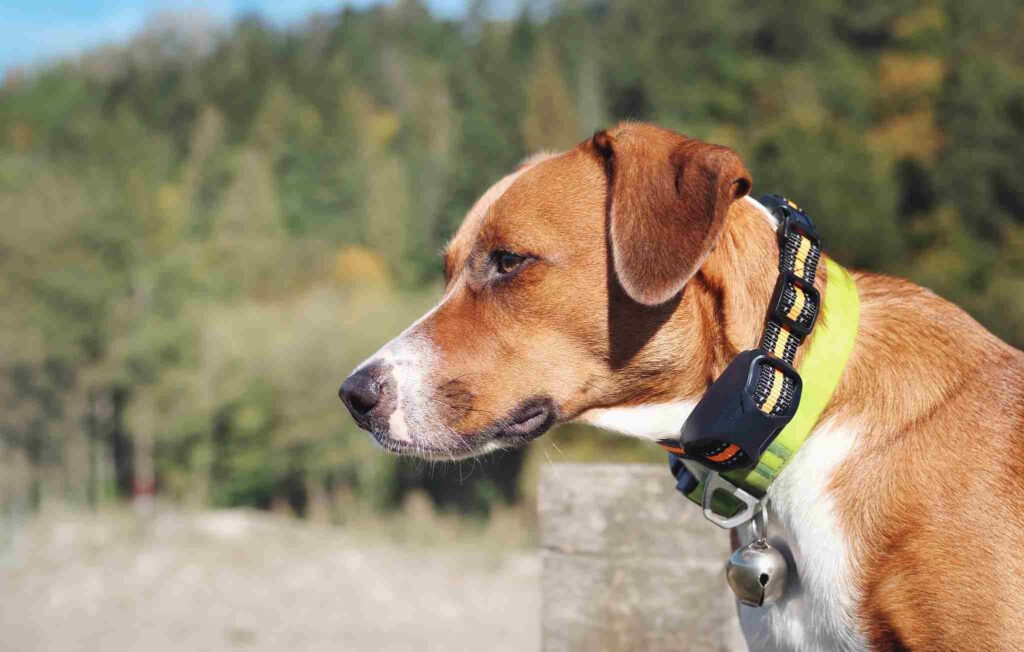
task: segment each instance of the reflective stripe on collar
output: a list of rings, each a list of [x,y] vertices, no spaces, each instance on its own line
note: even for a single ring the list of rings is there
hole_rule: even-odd
[[[754,467],[724,472],[723,477],[754,496],[763,496],[772,482],[786,466],[816,426],[839,384],[855,342],[860,319],[860,303],[855,281],[847,270],[829,258],[826,262],[827,275],[821,315],[799,369],[803,382],[802,396],[795,416],[769,446]],[[713,497],[712,510],[724,516],[732,516],[743,506],[735,499],[723,493]],[[685,495],[698,504],[702,504],[704,483],[703,478]]]

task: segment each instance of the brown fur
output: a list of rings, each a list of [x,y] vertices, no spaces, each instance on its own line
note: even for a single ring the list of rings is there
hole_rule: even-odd
[[[593,408],[698,398],[737,352],[756,346],[777,270],[777,243],[763,216],[750,202],[732,200],[748,192],[750,178],[735,153],[645,125],[624,124],[563,154],[533,161],[481,199],[451,243],[446,255],[447,299],[420,327],[444,359],[434,398],[447,406],[447,427],[458,437],[484,432],[522,401],[538,395],[550,398],[563,422]],[[858,567],[854,578],[864,593],[859,613],[870,641],[878,650],[1024,650],[1024,623],[1018,613],[1024,589],[1024,355],[994,337],[962,311],[928,291],[902,280],[861,272],[855,276],[863,307],[859,336],[839,388],[823,417],[852,425],[860,434],[853,454],[836,472],[832,491]],[[513,278],[496,284],[488,278],[488,259],[496,249],[531,257]],[[816,286],[827,292],[824,265]]]
[[[635,207],[641,201],[632,195],[649,191],[650,183],[638,189],[624,184],[622,170],[629,169],[628,176],[655,167],[633,158],[664,156],[658,194],[670,204],[659,211],[681,224],[660,255],[674,260],[671,270],[644,280],[641,248],[624,257],[635,262],[636,289],[648,298],[665,291],[660,282],[681,285],[707,255],[707,249],[716,238],[724,255],[738,258],[736,234],[721,235],[730,202],[745,193],[750,179],[735,153],[645,125],[626,124],[561,155],[547,158],[529,167],[485,211],[475,207],[445,253],[452,295],[425,327],[445,355],[445,368],[453,377],[472,375],[478,412],[454,426],[468,433],[487,427],[488,417],[503,414],[523,398],[538,392],[554,396],[563,421],[588,409],[700,395],[736,350],[750,347],[759,333],[738,320],[730,330],[742,341],[729,343],[725,353],[710,338],[720,339],[720,333],[702,326],[716,318],[716,312],[751,300],[745,295],[726,291],[728,271],[710,263],[684,290],[651,307],[636,300],[622,285],[623,272],[608,236],[606,205],[619,201],[621,221],[632,221],[634,231],[652,223],[652,216]],[[533,255],[539,258],[508,284],[497,288],[486,286],[481,268],[495,248]],[[734,205],[738,225],[764,219],[750,208]],[[765,307],[772,287],[768,287],[756,300]],[[704,209],[721,212],[721,217],[704,219]],[[609,145],[614,152],[607,170],[605,166]],[[773,262],[752,260],[752,264],[772,266]],[[611,183],[621,192],[607,194]],[[677,177],[685,180],[676,193]]]
[[[609,233],[613,264],[618,281],[632,299],[646,305],[659,305],[676,295],[700,266],[720,234],[725,216],[732,202],[746,195],[751,185],[750,176],[738,156],[731,150],[662,130],[650,125],[627,124],[609,132],[601,132],[593,137],[593,147],[605,159],[611,188],[608,194]]]
[[[834,484],[843,520],[861,559],[860,580],[864,592],[863,611],[872,641],[881,649],[946,650],[1024,650],[1024,626],[1018,614],[1024,591],[1024,563],[1016,552],[1024,533],[1024,364],[1021,353],[998,340],[957,307],[904,280],[863,273],[856,278],[862,299],[862,320],[858,341],[843,381],[829,410],[839,418],[857,419],[863,426],[855,458],[838,470]]]

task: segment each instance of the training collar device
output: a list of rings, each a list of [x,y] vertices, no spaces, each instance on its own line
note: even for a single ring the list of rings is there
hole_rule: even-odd
[[[843,267],[826,258],[826,295],[824,299],[813,286],[821,257],[821,240],[811,219],[794,203],[779,195],[764,195],[759,202],[778,220],[779,274],[769,306],[760,347],[738,354],[703,396],[683,426],[678,440],[663,440],[658,443],[669,452],[669,465],[680,492],[704,507],[705,517],[723,528],[734,528],[754,518],[770,485],[813,429],[835,390],[853,346],[859,320],[859,300],[853,279]],[[797,351],[813,331],[815,335],[798,371],[793,365]],[[700,479],[682,461],[693,460],[708,470]]]

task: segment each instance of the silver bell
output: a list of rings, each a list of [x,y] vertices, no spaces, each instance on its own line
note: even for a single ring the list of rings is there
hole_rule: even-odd
[[[751,522],[754,535],[754,541],[738,549],[731,555],[726,568],[726,578],[737,599],[744,604],[753,607],[761,607],[775,602],[784,594],[788,568],[787,559],[767,542],[767,507],[763,501]]]
[[[788,567],[786,559],[780,552],[765,541],[757,540],[741,547],[732,554],[728,562],[726,570],[727,581],[739,601],[748,606],[759,607],[767,605],[779,599],[784,593]]]

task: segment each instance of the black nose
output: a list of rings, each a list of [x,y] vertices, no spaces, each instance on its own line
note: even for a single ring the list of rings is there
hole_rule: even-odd
[[[339,396],[354,417],[359,421],[367,417],[380,402],[381,392],[381,383],[378,376],[373,369],[368,367],[360,370],[348,377],[343,383],[339,391]]]

